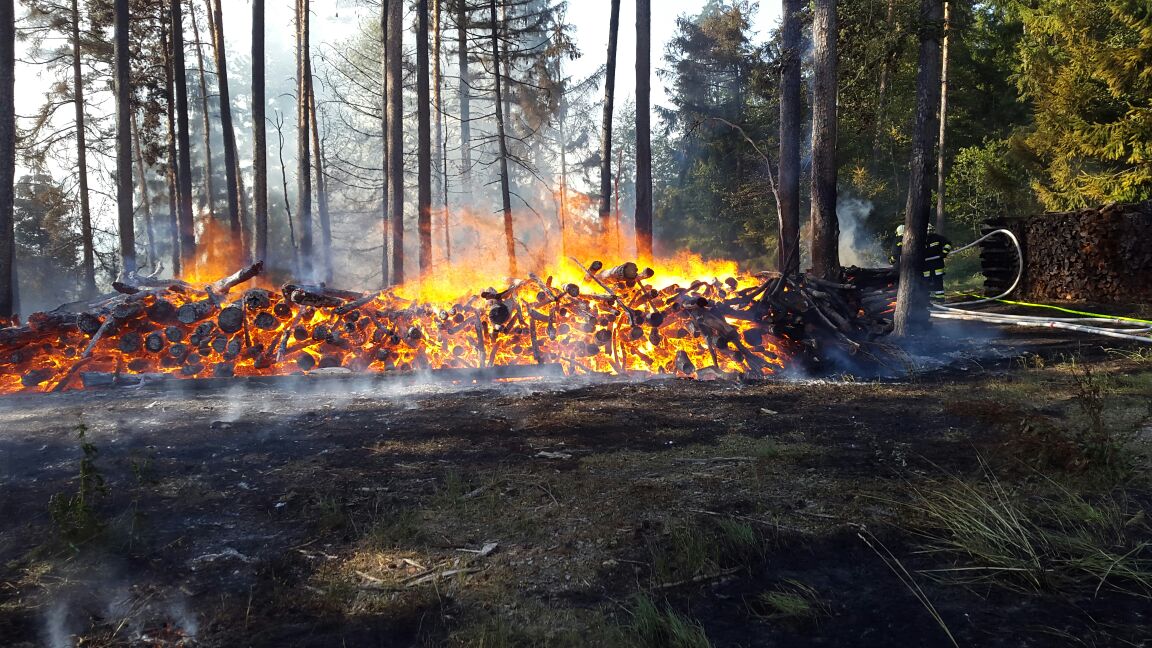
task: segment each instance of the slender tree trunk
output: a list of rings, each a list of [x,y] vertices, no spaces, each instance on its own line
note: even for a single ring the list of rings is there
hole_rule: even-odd
[[[292,254],[292,264],[294,268],[299,267],[299,256],[293,216],[291,205],[284,155],[285,142],[283,130],[284,122],[282,115],[278,113],[277,117],[276,128],[278,140],[278,149],[282,180],[282,187],[287,223],[289,231]]]
[[[189,112],[184,47],[184,37],[182,11],[182,0],[170,0],[169,8],[172,25],[172,48],[171,67],[173,72],[176,101],[178,160],[177,179],[179,202],[179,211],[180,253],[182,261],[189,261],[194,257],[196,245],[192,201],[192,188],[189,135]]]
[[[936,205],[936,229],[942,233],[946,227],[946,212],[945,195],[946,191],[945,154],[948,100],[949,62],[950,41],[952,36],[952,2],[945,0],[944,5],[944,33],[943,37],[938,140],[937,145],[937,182]]]
[[[940,104],[941,74],[942,0],[921,0],[921,25],[916,100],[916,114],[912,136],[912,150],[909,172],[909,188],[906,209],[905,229],[900,260],[900,276],[894,320],[894,335],[901,337],[914,334],[929,324],[926,283],[922,278],[923,260],[931,209],[931,184],[930,165],[937,125],[935,121]]]
[[[440,212],[444,233],[444,245],[445,261],[451,261],[451,249],[448,208],[448,179],[446,167],[446,149],[443,134],[442,77],[441,63],[442,45],[442,8],[443,0],[432,0],[432,70],[433,90],[432,107],[435,117],[433,138],[433,165],[437,179],[437,207],[436,211]]]
[[[381,162],[383,182],[383,187],[381,207],[382,216],[381,229],[382,254],[381,261],[381,288],[387,288],[390,284],[390,270],[391,260],[389,246],[390,168],[390,126],[389,117],[390,95],[388,90],[389,74],[390,33],[388,20],[390,11],[388,0],[383,0],[381,4],[380,25],[382,58],[381,63],[381,87],[383,88],[381,110],[381,124],[383,144],[383,153]]]
[[[0,318],[11,318],[16,308],[14,209],[14,189],[16,157],[15,72],[15,44],[16,38],[14,0],[0,0]]]
[[[326,180],[324,169],[323,151],[319,134],[318,117],[311,64],[309,60],[308,65],[308,95],[312,144],[314,155],[314,165],[316,192],[316,200],[321,231],[321,242],[323,258],[323,277],[325,282],[331,282],[333,278],[332,235]]]
[[[896,9],[896,0],[888,0],[885,24],[886,32],[883,40],[885,49],[881,63],[877,94],[877,104],[873,134],[871,161],[871,168],[875,174],[879,172],[881,152],[881,140],[886,121],[887,101],[891,69],[895,61],[895,50],[888,42],[895,37],[896,25],[895,15]]]
[[[492,67],[494,78],[496,120],[499,155],[499,176],[506,248],[509,266],[509,276],[514,278],[518,274],[512,216],[508,170],[508,154],[504,119],[501,65],[500,34],[496,0],[489,0],[492,55]]]
[[[816,0],[813,23],[814,59],[811,195],[812,247],[812,267],[817,278],[838,282],[841,270],[838,255],[839,228],[836,212],[837,186],[837,55],[836,44],[838,27],[835,0]]]
[[[235,134],[233,126],[227,65],[221,0],[215,0],[210,9],[210,25],[213,32],[213,45],[219,92],[220,115],[224,146],[229,224],[233,235],[241,240],[246,255],[249,245],[246,228],[242,222],[240,203],[242,199],[238,182],[238,158]]]
[[[256,260],[266,260],[268,256],[268,206],[266,105],[264,0],[253,0],[252,35],[252,112],[254,139],[253,170],[255,229],[253,256]]]
[[[115,0],[115,87],[117,122],[117,152],[116,177],[119,236],[122,265],[124,273],[136,272],[137,267],[134,226],[131,121],[132,112],[130,74],[129,23],[129,0]]]
[[[155,248],[153,216],[150,193],[148,188],[146,167],[144,161],[136,114],[133,112],[131,119],[132,133],[135,149],[136,169],[140,179],[141,202],[144,213],[146,237],[146,248],[147,252],[146,263],[150,266],[156,263],[157,257]]]
[[[204,168],[204,181],[205,191],[204,208],[211,217],[215,212],[214,173],[214,165],[212,153],[210,108],[206,68],[203,55],[201,38],[195,6],[190,4],[189,8],[195,42],[195,50],[197,58],[203,128]],[[211,6],[207,9],[211,18]]]
[[[560,100],[560,109],[558,123],[558,132],[560,167],[560,190],[558,210],[558,219],[560,230],[560,236],[561,258],[567,258],[568,254],[567,249],[568,225],[567,220],[568,213],[567,196],[567,170],[566,149],[567,141],[565,128],[567,109],[567,100],[562,93]]]
[[[607,56],[605,72],[605,89],[601,128],[600,171],[600,195],[598,211],[602,236],[607,240],[611,216],[612,180],[611,174],[612,162],[612,147],[616,60],[619,28],[620,0],[611,0]],[[638,30],[640,23],[639,12],[637,18]],[[639,60],[636,67],[639,69]]]
[[[637,39],[636,72],[636,202],[635,223],[638,257],[646,261],[651,260],[653,253],[653,206],[652,183],[651,118],[651,0],[637,0],[637,15],[636,19]]]
[[[168,223],[171,245],[172,274],[175,278],[181,275],[180,231],[178,213],[179,206],[177,182],[177,159],[174,92],[171,45],[169,34],[170,25],[161,19],[161,35],[164,52],[165,80],[165,90],[167,137],[167,156],[166,175],[168,187],[169,217]]]
[[[429,0],[418,0],[416,4],[417,16],[416,52],[417,56],[417,120],[418,124],[417,165],[418,180],[417,185],[419,252],[419,265],[421,276],[425,277],[432,267],[432,234],[431,213],[432,201],[431,178],[431,126],[429,44]]]
[[[77,155],[83,262],[82,263],[82,294],[87,297],[95,294],[94,246],[89,194],[87,162],[86,118],[84,108],[84,93],[80,44],[80,14],[77,0],[71,0],[73,72],[73,89],[75,109],[75,121],[77,137]]]
[[[403,88],[402,58],[403,52],[403,3],[399,0],[386,0],[389,8],[387,45],[388,67],[387,83],[388,159],[388,169],[390,200],[389,211],[392,223],[392,279],[394,284],[402,284],[404,280],[404,193]]]
[[[310,150],[308,96],[308,63],[310,55],[309,33],[310,11],[310,0],[297,0],[297,142],[298,146],[297,167],[297,186],[299,209],[300,229],[299,233],[301,266],[300,271],[303,277],[313,280],[312,233],[311,154]]]
[[[780,200],[778,269],[784,273],[798,273],[800,265],[799,240],[800,218],[800,175],[801,101],[801,67],[802,29],[800,13],[804,5],[803,0],[784,0],[781,33],[782,38],[780,74],[779,160],[779,192]]]
[[[469,43],[467,31],[469,12],[467,0],[457,0],[456,24],[457,30],[459,83],[458,98],[459,102],[461,178],[463,200],[468,201],[472,193],[471,173],[471,95],[469,67]]]

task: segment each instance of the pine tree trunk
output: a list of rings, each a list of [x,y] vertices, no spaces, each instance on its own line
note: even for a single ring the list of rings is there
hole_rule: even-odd
[[[116,193],[121,260],[123,272],[132,274],[137,268],[133,211],[133,177],[131,127],[132,104],[131,99],[129,35],[129,0],[115,0],[115,42],[114,47],[116,112],[117,116],[116,139]]]
[[[332,237],[331,222],[324,168],[323,151],[319,134],[318,119],[311,64],[309,60],[308,65],[308,96],[310,116],[309,120],[310,124],[314,157],[314,164],[316,195],[316,200],[321,231],[321,243],[323,259],[323,278],[325,282],[331,282],[333,278]]]
[[[201,37],[194,5],[189,5],[195,43],[195,49],[197,58],[203,128],[204,168],[204,174],[205,196],[203,208],[209,216],[214,216],[215,212],[214,173],[214,166],[211,143],[211,130],[210,107],[208,89]],[[211,6],[208,10],[211,17]]]
[[[136,169],[140,179],[141,204],[144,212],[146,239],[146,262],[150,267],[156,263],[157,257],[155,248],[153,216],[150,193],[148,188],[146,167],[144,161],[136,114],[133,112],[131,117],[132,133],[135,149]]]
[[[438,182],[437,190],[437,207],[436,211],[440,212],[444,236],[444,252],[446,261],[451,261],[451,247],[448,205],[448,193],[447,154],[444,136],[442,93],[442,71],[441,66],[442,44],[442,8],[443,0],[433,0],[432,17],[432,68],[433,90],[432,108],[434,113],[433,154],[433,165]]]
[[[14,189],[16,157],[15,72],[15,44],[16,38],[14,0],[1,0],[0,5],[0,318],[12,318],[16,307],[14,208]]]
[[[619,27],[620,0],[611,0],[607,56],[605,72],[605,89],[601,128],[600,171],[600,195],[598,211],[602,236],[607,240],[611,216],[612,178],[611,168],[612,162],[612,143],[615,84],[615,76]],[[640,19],[638,14],[636,23],[639,27]]]
[[[831,281],[839,281],[841,270],[838,255],[839,228],[836,213],[837,186],[837,55],[836,44],[838,27],[835,0],[816,0],[813,23],[814,54],[813,59],[813,87],[812,164],[811,180],[812,270],[816,277]]]
[[[646,261],[653,258],[653,218],[651,120],[651,0],[637,0],[636,30],[637,35],[636,78],[636,202],[635,223],[638,257]]]
[[[282,189],[284,201],[286,220],[289,231],[289,239],[292,252],[292,268],[299,268],[299,254],[293,216],[284,156],[285,142],[283,130],[284,124],[283,118],[278,112],[278,119],[275,123],[278,141],[278,153],[282,178]]]
[[[219,92],[220,117],[223,136],[225,159],[227,198],[229,222],[233,237],[239,238],[242,242],[242,248],[246,254],[249,247],[248,236],[241,217],[240,203],[242,198],[238,181],[238,158],[235,134],[233,125],[228,74],[227,68],[221,0],[215,0],[210,13],[210,25],[213,31],[213,45]]]
[[[254,137],[253,166],[253,178],[255,229],[253,259],[260,261],[268,260],[268,207],[267,162],[265,52],[264,0],[253,0],[252,35],[252,113]]]
[[[421,276],[425,277],[432,267],[432,237],[431,214],[432,201],[431,178],[431,127],[429,43],[429,0],[418,0],[416,4],[417,18],[416,48],[417,60],[417,129],[418,133],[417,154],[417,188],[419,249],[419,265]]]
[[[389,9],[387,42],[388,54],[387,109],[388,131],[388,170],[390,199],[389,212],[392,223],[392,282],[401,285],[404,281],[404,197],[405,193],[404,178],[403,99],[403,2],[399,0],[386,0]]]
[[[80,14],[77,0],[72,0],[71,4],[73,72],[73,91],[76,117],[78,182],[82,245],[82,295],[86,297],[95,294],[94,246],[88,182],[87,159],[86,119],[84,108],[84,94],[80,45]]]
[[[503,104],[504,100],[502,84],[501,64],[500,33],[496,0],[489,0],[491,41],[492,49],[492,67],[494,78],[495,102],[498,149],[499,176],[506,248],[508,259],[510,277],[515,277],[518,273],[512,215],[508,171],[508,153],[505,129]]]
[[[162,20],[161,29],[162,46],[164,50],[165,88],[167,139],[167,157],[166,174],[168,189],[169,215],[168,225],[171,247],[172,272],[174,277],[180,276],[182,268],[181,259],[178,210],[179,206],[177,182],[177,158],[175,116],[176,110],[174,100],[171,44],[169,34],[170,24]]]
[[[297,0],[297,143],[298,147],[297,164],[297,181],[301,275],[309,280],[313,280],[312,237],[312,203],[310,139],[309,134],[308,85],[310,49],[309,38],[310,0]]]
[[[802,109],[801,86],[802,27],[800,14],[804,5],[803,0],[784,0],[781,33],[779,145],[779,163],[778,188],[780,199],[778,269],[784,273],[798,273],[800,265],[799,239],[800,219],[800,163],[801,115]]]
[[[170,0],[169,8],[172,25],[172,51],[171,62],[176,100],[178,162],[177,177],[178,197],[180,254],[182,261],[192,260],[196,251],[195,230],[192,203],[192,184],[189,135],[189,112],[184,47],[184,37],[182,11],[182,0]]]
[[[390,181],[389,168],[390,135],[389,116],[390,96],[388,91],[389,73],[389,1],[383,0],[381,4],[380,22],[381,48],[383,55],[381,61],[381,87],[383,88],[381,110],[381,129],[383,144],[381,165],[383,182],[381,209],[382,256],[381,261],[381,289],[387,288],[390,284],[390,272],[391,260],[389,246]]]
[[[469,12],[467,0],[456,0],[457,4],[456,22],[458,47],[458,60],[457,58],[459,81],[458,92],[460,127],[460,149],[462,193],[465,203],[470,199],[472,190],[471,175],[471,95],[469,67],[469,44],[467,30]]]
[[[912,137],[912,150],[909,172],[909,188],[906,209],[905,229],[900,260],[900,276],[894,320],[894,335],[900,337],[916,333],[928,326],[929,320],[926,285],[922,276],[923,259],[931,208],[931,185],[930,166],[937,124],[936,120],[940,102],[941,74],[942,0],[921,0],[921,25],[916,100],[916,113]]]
[[[951,1],[944,0],[944,33],[943,37],[938,141],[937,142],[937,178],[936,209],[936,229],[943,234],[946,224],[945,186],[946,180],[945,166],[946,162],[945,152],[948,102],[949,53],[952,28]]]
[[[887,43],[893,36],[896,29],[895,13],[896,9],[896,0],[888,0],[885,24],[886,32],[884,39],[885,49],[881,63],[877,94],[877,105],[873,133],[871,160],[871,170],[878,175],[879,171],[881,152],[881,140],[886,121],[885,115],[886,113],[889,84],[889,80],[895,60],[895,51]]]

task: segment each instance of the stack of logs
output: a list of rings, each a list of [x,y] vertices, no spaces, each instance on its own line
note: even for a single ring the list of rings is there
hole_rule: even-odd
[[[1152,211],[1152,202],[1130,204],[1117,203],[1079,211],[1044,214],[1022,219],[1000,219],[988,224],[1009,228],[1020,240],[1025,252],[1025,271],[1021,293],[1026,298],[1108,303],[1152,302]],[[983,260],[985,274],[991,278],[1015,271],[1002,262],[1002,256]]]
[[[343,371],[399,371],[488,372],[494,378],[526,376],[545,366],[569,374],[643,372],[695,376],[708,372],[762,378],[790,365],[826,369],[829,358],[870,357],[874,342],[891,330],[890,314],[895,282],[890,271],[848,269],[840,282],[768,273],[655,288],[649,283],[655,273],[630,262],[606,269],[599,261],[586,266],[578,263],[584,272],[583,286],[531,275],[502,289],[490,288],[449,305],[412,302],[387,291],[367,294],[299,283],[284,284],[279,292],[255,287],[235,294],[232,290],[262,273],[260,262],[206,286],[133,275],[115,283],[115,294],[30,316],[25,324],[0,329],[0,391],[54,391],[118,382],[122,376],[159,375],[189,378],[292,374],[339,367]]]

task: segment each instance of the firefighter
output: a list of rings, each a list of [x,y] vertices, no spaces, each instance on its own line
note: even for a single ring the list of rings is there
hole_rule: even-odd
[[[933,225],[929,224],[922,269],[924,280],[930,291],[933,299],[943,300],[944,294],[944,279],[946,272],[945,262],[952,249],[952,241],[940,234],[936,233]],[[896,239],[894,253],[890,256],[890,260],[894,266],[898,266],[902,247],[905,225],[899,225],[896,230]]]

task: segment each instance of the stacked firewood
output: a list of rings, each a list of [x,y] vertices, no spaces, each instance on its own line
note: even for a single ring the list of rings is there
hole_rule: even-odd
[[[1114,204],[1079,211],[1044,214],[1024,219],[1010,219],[1004,222],[1020,239],[1025,251],[1025,271],[1022,294],[1028,298],[1102,302],[1152,302],[1152,211],[1152,202],[1131,204]],[[985,261],[985,273],[1007,272],[997,262]]]
[[[868,357],[874,341],[888,333],[894,282],[887,272],[852,269],[838,282],[769,273],[654,287],[654,272],[630,262],[607,268],[598,262],[581,265],[584,276],[574,283],[532,275],[500,289],[490,288],[443,305],[407,300],[390,291],[368,294],[300,283],[286,283],[278,290],[237,287],[261,275],[259,262],[206,286],[133,275],[114,283],[116,292],[90,302],[67,305],[0,330],[0,391],[47,391],[138,381],[141,376],[194,378],[299,374],[324,369],[347,372],[439,371],[453,379],[476,377],[508,378],[557,373],[659,373],[699,377],[706,373],[764,378],[789,365],[823,368],[830,358]]]

